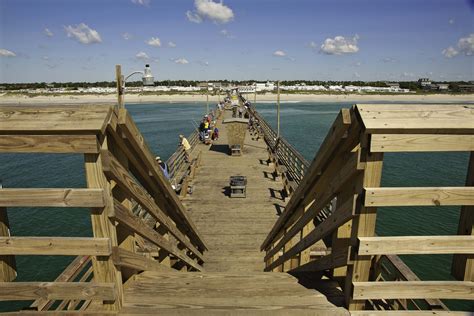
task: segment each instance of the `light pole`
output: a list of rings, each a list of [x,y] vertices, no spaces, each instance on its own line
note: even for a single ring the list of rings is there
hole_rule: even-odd
[[[144,71],[135,71],[124,77],[121,72],[121,65],[116,65],[116,74],[118,105],[119,109],[124,107],[124,96],[125,86],[126,80],[130,78],[133,75],[138,74],[142,74],[142,81],[144,86],[154,86],[154,78],[151,72],[150,65],[146,63]]]
[[[280,83],[281,82],[277,81],[277,138],[281,137],[280,136]]]

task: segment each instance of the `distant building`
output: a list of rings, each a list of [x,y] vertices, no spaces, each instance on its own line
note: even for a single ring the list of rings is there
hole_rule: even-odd
[[[438,90],[443,91],[448,91],[449,89],[449,84],[439,83],[438,85],[437,83]]]
[[[458,85],[458,88],[460,92],[474,92],[474,84],[461,84],[463,85]]]
[[[428,78],[420,78],[418,81],[418,82],[420,86],[420,87],[429,89],[431,85],[431,80]]]

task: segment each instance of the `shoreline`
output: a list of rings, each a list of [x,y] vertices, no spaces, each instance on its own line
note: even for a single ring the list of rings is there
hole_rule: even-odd
[[[362,94],[287,94],[281,93],[281,103],[314,102],[387,102],[391,103],[398,102],[437,103],[474,102],[474,94],[458,94],[454,95],[446,94],[403,94],[399,95],[375,94],[366,95]],[[53,104],[70,104],[93,103],[117,103],[116,94],[100,95],[90,95],[72,95],[50,96],[35,96],[19,95],[11,96],[0,95],[0,104],[7,105],[7,104],[26,105],[36,104],[40,105]],[[130,94],[125,96],[125,104],[132,104],[161,103],[175,103],[182,102],[201,103],[206,102],[206,95],[175,94],[171,95],[146,95]],[[277,96],[271,92],[265,94],[257,95],[257,102],[276,102]],[[218,102],[218,96],[210,95],[209,100],[210,104]],[[253,102],[253,94],[248,94],[249,102]]]

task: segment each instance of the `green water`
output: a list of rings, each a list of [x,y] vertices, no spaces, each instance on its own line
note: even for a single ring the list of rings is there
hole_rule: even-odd
[[[83,158],[79,155],[0,154],[0,177],[5,187],[15,188],[30,187],[85,187],[83,164]],[[468,157],[467,153],[422,154],[389,154],[385,155],[382,182],[382,186],[464,186]],[[176,148],[179,134],[189,135],[194,127],[192,120],[198,120],[205,109],[205,103],[153,104],[131,105],[127,107],[148,143],[153,152],[165,159],[171,155]],[[281,133],[307,160],[311,161],[340,109],[352,105],[348,103],[283,103],[281,109]],[[386,236],[407,235],[445,235],[456,234],[459,215],[459,207],[406,207],[404,208],[380,208],[378,212],[377,225],[377,234]],[[91,236],[89,209],[39,208],[8,208],[12,236]],[[67,265],[73,257],[47,256],[17,256],[18,281],[52,281]],[[425,280],[449,280],[451,256],[445,255],[428,256],[404,256],[403,258],[419,277]],[[260,102],[257,106],[259,112],[266,118],[271,125],[276,126],[275,104]],[[0,303],[0,311],[22,308],[29,305],[27,301],[26,302]],[[447,304],[462,310],[474,310],[474,302],[456,301]]]

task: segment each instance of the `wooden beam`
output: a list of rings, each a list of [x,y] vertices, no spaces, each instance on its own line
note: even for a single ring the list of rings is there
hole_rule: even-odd
[[[454,255],[452,263],[451,272],[454,277],[459,280],[474,281],[474,255]],[[458,228],[457,234],[460,235],[474,236],[474,208],[473,204],[468,206],[462,206],[460,212]],[[474,186],[474,150],[470,154],[469,162],[467,170],[466,186]]]
[[[353,316],[376,316],[380,315],[387,316],[402,316],[406,315],[411,316],[472,316],[472,312],[455,311],[433,310],[425,310],[427,311],[421,310],[367,310],[365,311],[352,311],[349,313]]]
[[[92,135],[4,135],[0,136],[0,153],[98,153],[99,150],[96,136],[91,134]]]
[[[310,184],[312,182],[316,179],[324,166],[331,156],[349,128],[351,124],[350,110],[346,109],[342,109],[334,122],[313,161],[308,171],[292,196],[285,209],[285,211],[278,219],[260,247],[262,251],[267,249],[269,245],[279,238],[282,228],[297,209],[299,204]]]
[[[73,132],[94,133],[104,132],[113,108],[109,105],[95,105],[53,106],[40,106],[36,105],[28,106],[17,106],[19,105],[10,106],[0,105],[0,133],[26,133],[30,134],[55,133]]]
[[[182,225],[187,227],[187,234],[193,242],[203,251],[208,249],[201,235],[187,213],[185,208],[179,199],[160,169],[145,141],[129,114],[124,108],[119,111],[119,125],[121,130],[136,152],[142,153],[143,164],[146,166],[156,180],[159,187],[170,208],[168,212],[177,225]]]
[[[10,282],[14,281],[17,275],[16,268],[16,262],[14,256],[0,256],[0,282]],[[0,237],[10,237],[10,230],[8,218],[7,209],[3,207],[0,207]],[[0,182],[0,188],[3,186]]]
[[[29,300],[39,299],[40,298],[50,300],[64,300],[68,299],[83,300],[95,299],[98,300],[112,300],[116,299],[114,288],[114,284],[108,283],[78,282],[0,282],[0,301]]]
[[[199,258],[203,261],[203,255],[190,241],[185,235],[178,230],[176,226],[171,220],[156,204],[153,199],[149,197],[144,189],[130,176],[128,172],[113,156],[109,151],[102,151],[101,154],[105,175],[114,181],[126,192],[143,207],[158,221],[165,226],[167,230],[181,242]]]
[[[76,255],[74,256],[82,255],[107,256],[111,254],[112,250],[109,238],[66,237],[0,237],[0,255]]]
[[[111,218],[128,227],[141,236],[145,238],[161,248],[162,248],[171,253],[186,263],[199,271],[204,271],[203,267],[190,258],[178,248],[176,244],[174,244],[163,236],[150,227],[145,224],[142,220],[135,216],[131,215],[128,211],[123,205],[116,203],[114,212],[111,214]]]
[[[474,135],[462,135],[428,134],[372,134],[370,152],[440,152],[463,151],[474,151]]]
[[[431,298],[448,299],[453,299],[474,300],[474,282],[468,281],[385,281],[383,282],[354,282],[354,291],[353,295],[355,300],[380,299],[427,299]]]
[[[474,254],[474,236],[461,236],[456,235],[452,236],[421,236],[373,237],[359,237],[359,249],[358,251],[359,255],[377,255],[400,254]]]
[[[105,205],[103,189],[52,189],[48,188],[26,189],[21,189],[5,188],[0,190],[0,206],[9,207],[88,207],[95,208],[104,207]]]
[[[344,266],[348,264],[349,258],[350,248],[339,248],[338,250],[326,255],[322,257],[311,261],[307,263],[289,271],[289,273],[308,272],[315,272],[322,271]]]
[[[474,134],[474,105],[462,104],[451,104],[447,105],[425,104],[357,104],[355,108],[361,118],[367,133],[373,134],[377,133],[388,134],[469,134]]]
[[[138,254],[116,247],[114,247],[113,252],[113,259],[115,264],[119,266],[124,267],[130,268],[139,271],[147,271],[170,272],[178,272],[162,264],[157,261],[150,259]]]
[[[474,205],[474,187],[392,187],[386,188],[365,188],[365,207],[372,207],[395,206],[436,206],[459,205]]]

